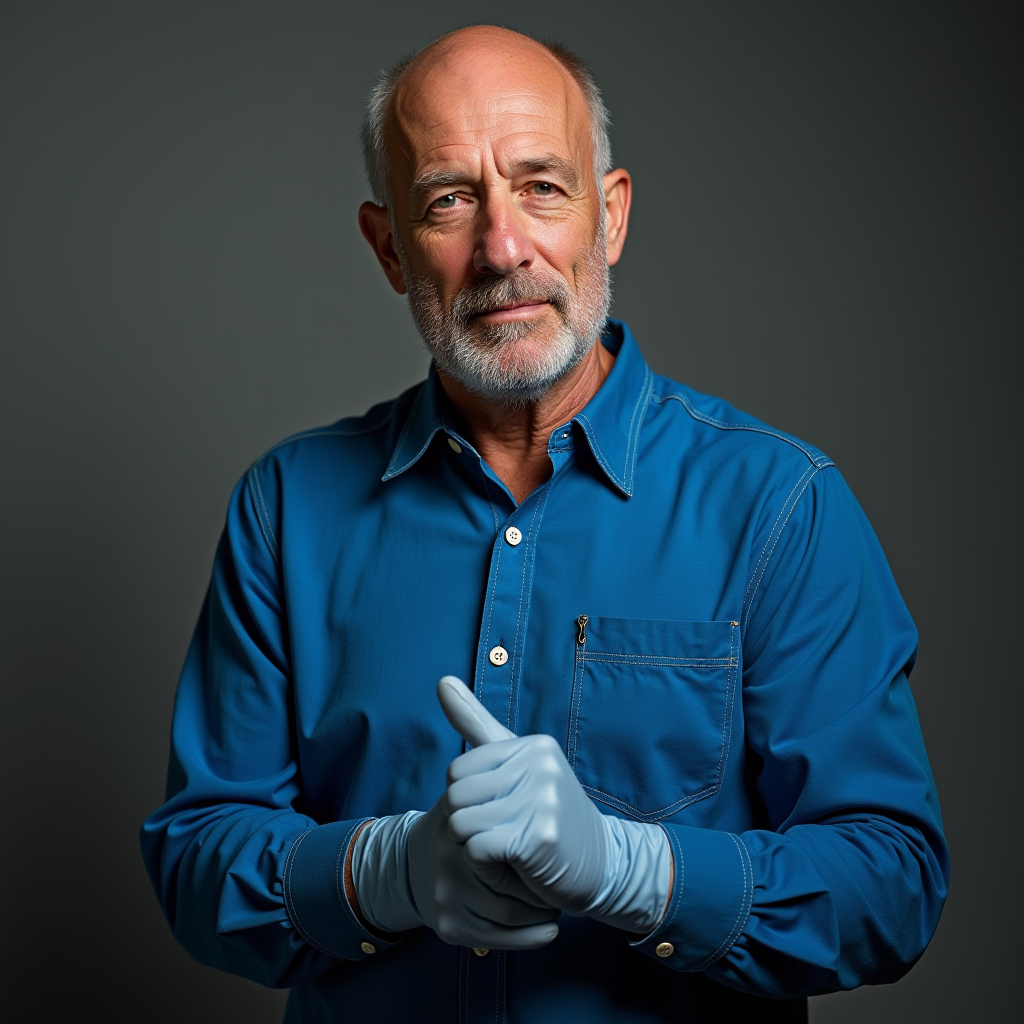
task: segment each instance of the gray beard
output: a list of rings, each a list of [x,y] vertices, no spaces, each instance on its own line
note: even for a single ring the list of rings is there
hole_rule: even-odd
[[[412,274],[404,251],[399,245],[398,254],[409,291],[410,310],[422,338],[438,369],[483,399],[510,407],[522,407],[537,400],[579,364],[600,334],[611,305],[610,275],[605,253],[604,231],[600,229],[595,243],[574,269],[579,291],[574,293],[561,275],[518,271],[506,277],[493,277],[463,287],[447,310],[434,284],[425,276]],[[549,302],[560,322],[553,336],[530,345],[531,337],[546,329],[547,324],[519,321],[490,325],[472,321],[474,315],[497,307],[531,300]]]

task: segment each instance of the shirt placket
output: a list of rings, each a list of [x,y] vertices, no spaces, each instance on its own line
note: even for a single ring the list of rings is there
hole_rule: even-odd
[[[519,692],[522,677],[535,572],[537,543],[547,502],[556,475],[571,450],[568,427],[554,435],[560,440],[548,446],[555,470],[551,478],[515,508],[505,495],[498,513],[499,525],[492,548],[487,581],[487,592],[478,637],[474,692],[491,714],[513,731],[517,731]],[[505,978],[506,952],[477,949],[464,951],[460,963],[460,1023],[473,1024],[506,1021]],[[481,471],[489,477],[489,470],[481,464]]]

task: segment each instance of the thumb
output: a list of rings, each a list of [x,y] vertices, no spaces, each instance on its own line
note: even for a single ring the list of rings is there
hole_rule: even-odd
[[[437,686],[437,697],[446,717],[455,730],[468,742],[475,747],[495,741],[515,738],[515,734],[499,723],[465,685],[460,679],[451,675],[443,676]]]

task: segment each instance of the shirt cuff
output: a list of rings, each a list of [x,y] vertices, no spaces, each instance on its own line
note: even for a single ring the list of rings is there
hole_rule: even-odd
[[[369,931],[356,915],[345,892],[344,879],[345,861],[350,844],[359,826],[372,818],[331,823],[308,830],[297,837],[290,848],[284,866],[282,886],[285,904],[291,921],[302,937],[314,947],[334,957],[352,960],[365,959],[394,945],[401,936],[376,934]]]
[[[633,947],[658,959],[667,966],[682,972],[701,972],[722,957],[739,938],[749,915],[753,891],[753,881],[750,857],[740,838],[732,833],[662,823],[671,847],[674,865],[673,888],[665,914],[651,933],[631,943]]]

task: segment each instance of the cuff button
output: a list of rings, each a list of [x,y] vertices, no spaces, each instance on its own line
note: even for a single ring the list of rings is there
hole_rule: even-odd
[[[481,947],[474,947],[473,952],[479,957],[483,957],[488,955],[490,951],[489,948]]]
[[[376,947],[371,943],[367,941],[363,941],[360,945],[361,950],[366,954],[374,954],[376,951]]]
[[[674,944],[667,942],[662,942],[656,946],[655,952],[658,957],[665,958],[671,956],[674,952]]]

